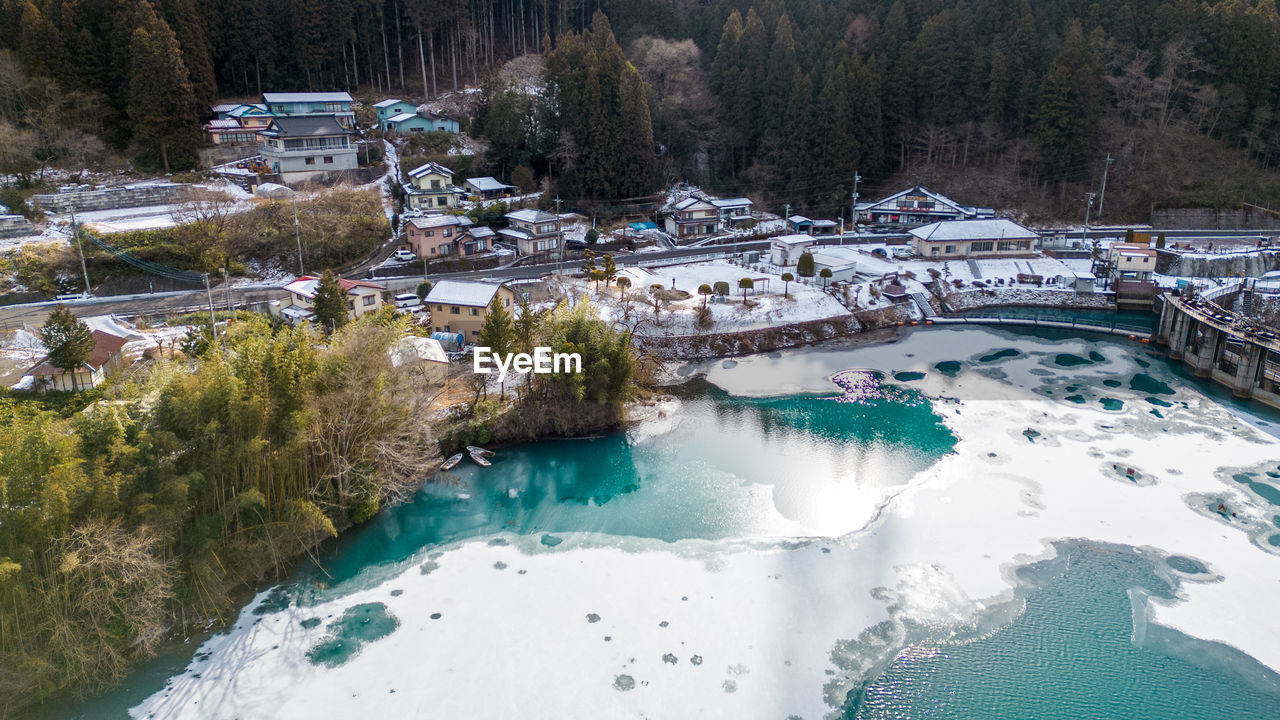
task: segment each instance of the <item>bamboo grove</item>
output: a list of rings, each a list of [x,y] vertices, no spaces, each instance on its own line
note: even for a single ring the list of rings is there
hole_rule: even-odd
[[[234,593],[284,571],[290,563],[345,527],[369,519],[383,503],[417,489],[438,455],[421,414],[429,387],[413,366],[395,367],[386,350],[405,330],[384,313],[342,329],[320,348],[305,330],[272,327],[264,317],[243,315],[200,359],[163,362],[83,398],[0,400],[0,527],[0,713],[69,687],[88,692],[119,679],[132,661],[148,656],[171,631],[227,617],[234,607]]]

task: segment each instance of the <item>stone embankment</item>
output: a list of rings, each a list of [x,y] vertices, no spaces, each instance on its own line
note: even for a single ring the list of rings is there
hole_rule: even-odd
[[[1115,310],[1114,294],[1108,293],[1077,293],[1072,291],[1036,288],[997,288],[948,293],[944,299],[946,309],[951,312],[960,312],[989,307],[1013,306],[1034,307],[1055,307],[1069,309],[1082,309]]]
[[[1217,254],[1177,252],[1168,250],[1157,250],[1156,272],[1161,274],[1182,277],[1224,278],[1229,277],[1258,277],[1268,272],[1280,269],[1280,249],[1264,249]]]
[[[191,188],[187,184],[167,182],[156,182],[122,186],[33,195],[30,201],[36,206],[53,213],[81,212],[169,204],[184,199]]]

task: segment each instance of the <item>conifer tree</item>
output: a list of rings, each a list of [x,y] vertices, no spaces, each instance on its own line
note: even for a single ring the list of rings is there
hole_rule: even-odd
[[[1100,112],[1099,101],[1100,70],[1085,39],[1079,21],[1073,21],[1069,27],[1061,50],[1050,66],[1041,88],[1036,130],[1047,173],[1059,180],[1071,178],[1087,170]]]
[[[144,23],[133,31],[129,46],[129,63],[128,114],[133,124],[134,139],[142,146],[157,146],[165,173],[170,171],[170,151],[192,152],[196,143],[197,119],[195,99],[174,33],[151,9],[139,11]]]
[[[320,277],[312,303],[312,309],[317,322],[327,332],[331,333],[346,324],[348,320],[348,303],[347,294],[342,288],[337,276],[327,269]]]
[[[95,346],[95,342],[91,329],[64,305],[59,304],[53,310],[42,327],[40,333],[41,342],[46,347],[49,364],[66,372],[82,368],[88,360]]]

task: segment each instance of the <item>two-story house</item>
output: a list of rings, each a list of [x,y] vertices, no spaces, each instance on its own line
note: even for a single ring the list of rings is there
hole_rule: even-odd
[[[413,251],[419,258],[432,259],[472,255],[489,251],[492,243],[486,239],[481,247],[476,238],[468,233],[473,223],[471,219],[464,215],[429,215],[431,216],[409,218],[405,221],[402,234],[402,246]],[[491,232],[481,237],[491,237]]]
[[[352,131],[344,127],[331,114],[309,117],[276,117],[266,129],[258,133],[259,152],[270,171],[279,175],[284,183],[299,183],[321,178],[332,172],[357,169],[358,165],[357,150],[352,138]]]
[[[712,199],[708,201],[720,211],[720,220],[723,226],[729,226],[751,218],[752,201],[748,198],[740,197],[736,198]]]
[[[275,118],[321,115],[333,115],[344,128],[350,129],[355,127],[355,115],[352,107],[353,99],[347,92],[272,92],[263,94],[263,103]]]
[[[283,287],[289,294],[282,300],[273,302],[270,308],[272,314],[277,315],[294,324],[314,320],[314,300],[320,280],[317,276],[304,275]],[[365,314],[377,311],[382,305],[382,293],[386,290],[385,286],[364,281],[339,278],[339,285],[347,295],[348,317],[353,320]]]
[[[253,145],[256,141],[256,133],[268,127],[272,116],[263,104],[230,103],[211,106],[215,117],[204,128],[211,142],[216,145],[243,144]]]
[[[385,132],[387,128],[385,124],[390,118],[405,114],[413,114],[417,112],[417,108],[415,104],[399,99],[385,99],[373,105],[375,110],[379,129]]]
[[[514,243],[521,254],[528,255],[556,251],[562,244],[561,218],[557,215],[536,209],[523,209],[507,213],[505,217],[509,223],[509,227],[501,229],[497,233],[505,240]]]
[[[430,313],[433,332],[461,333],[466,341],[473,343],[477,340],[493,299],[497,296],[501,304],[510,312],[515,299],[515,293],[504,284],[468,281],[442,280],[433,286],[424,303]]]
[[[431,162],[408,171],[409,182],[404,185],[408,207],[413,210],[428,211],[448,209],[456,206],[458,197],[461,192],[452,182],[453,174],[451,170],[435,162]]]
[[[665,229],[667,233],[677,238],[711,235],[719,231],[721,224],[721,210],[709,201],[696,196],[691,196],[672,204],[665,220]]]
[[[894,224],[912,227],[939,221],[995,218],[995,212],[992,208],[963,205],[919,185],[877,201],[858,203],[855,207],[859,221]]]

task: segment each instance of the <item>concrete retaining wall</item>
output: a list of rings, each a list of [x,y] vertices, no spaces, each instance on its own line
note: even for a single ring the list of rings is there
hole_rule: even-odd
[[[1177,229],[1231,230],[1248,229],[1280,229],[1280,215],[1248,207],[1233,209],[1191,208],[1171,208],[1154,210],[1151,217],[1151,225],[1158,228]]]
[[[1258,277],[1270,271],[1280,269],[1280,249],[1256,250],[1208,256],[1202,255],[1191,255],[1163,249],[1157,251],[1156,273],[1182,277],[1211,277],[1215,278],[1236,277]]]
[[[0,238],[8,238],[34,234],[35,231],[32,225],[22,215],[0,215]]]
[[[153,183],[107,188],[99,190],[89,190],[33,195],[31,201],[34,205],[48,211],[59,213],[67,213],[73,209],[78,212],[168,204],[182,200],[189,191],[190,185],[176,183]]]

